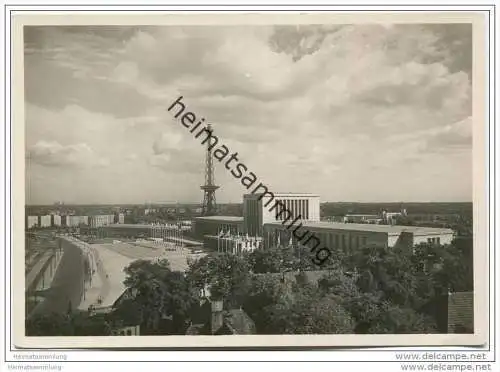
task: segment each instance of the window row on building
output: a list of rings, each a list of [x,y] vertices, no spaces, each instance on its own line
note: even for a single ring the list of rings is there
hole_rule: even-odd
[[[282,221],[286,219],[294,219],[300,217],[300,219],[306,220],[309,219],[309,199],[275,199],[275,209],[274,207],[275,219],[278,221]],[[287,211],[291,213],[291,217],[285,212],[283,212],[283,208]]]
[[[289,232],[280,231],[275,237],[273,243],[283,245],[303,243],[311,247],[318,245],[318,239],[320,246],[332,249],[338,249],[347,250],[358,249],[367,246],[369,241],[368,236],[364,235],[344,233],[330,233],[312,232],[300,241]],[[313,236],[316,238],[307,238]]]
[[[428,238],[427,241],[429,244],[440,244],[440,238],[438,237],[432,237],[434,238]]]

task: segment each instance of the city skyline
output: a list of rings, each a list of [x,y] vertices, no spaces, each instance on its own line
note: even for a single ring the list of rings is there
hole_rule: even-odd
[[[57,201],[73,204],[143,204],[145,200],[177,200],[181,203],[201,203],[204,166],[204,148],[180,127],[167,111],[170,102],[182,94],[214,129],[272,189],[319,194],[322,202],[471,202],[472,196],[471,26],[467,25],[441,25],[250,26],[76,27],[25,27],[26,170],[26,204],[52,204]],[[220,166],[216,166],[216,183],[222,186],[217,195],[217,203],[239,203],[246,190]]]

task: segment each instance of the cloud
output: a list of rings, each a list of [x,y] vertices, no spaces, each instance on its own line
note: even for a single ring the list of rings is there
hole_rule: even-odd
[[[149,159],[149,164],[157,168],[173,177],[177,177],[186,174],[192,174],[198,176],[201,181],[204,169],[203,166],[204,165],[201,159],[189,158],[183,157],[181,151],[174,154],[165,154],[152,155]]]
[[[422,151],[431,152],[456,151],[459,150],[472,150],[472,116],[453,124],[444,127],[429,134],[425,141]]]
[[[109,166],[109,160],[104,158],[99,158],[93,151],[88,144],[82,143],[67,145],[61,145],[60,143],[53,141],[44,141],[42,140],[38,142],[28,150],[27,157],[28,161],[40,165],[53,167],[64,166],[78,167],[98,165],[99,166]]]
[[[447,186],[466,199],[471,195],[471,183],[456,184],[456,177],[471,158],[471,137],[467,122],[472,117],[470,60],[472,32],[468,25],[349,25],[257,26],[81,27],[27,28],[26,48],[27,146],[49,139],[61,144],[85,143],[113,164],[113,171],[103,176],[111,183],[132,173],[150,179],[149,200],[167,193],[198,200],[200,191],[198,185],[203,176],[204,150],[200,143],[166,108],[182,94],[188,111],[212,124],[216,135],[271,187],[317,192],[326,200],[393,199],[431,197],[416,186],[422,182],[427,183],[437,199],[448,197]],[[238,200],[244,191],[236,180],[229,181],[221,190],[222,199]],[[188,175],[197,183],[181,188],[164,180]],[[444,163],[451,173],[443,179],[427,176]],[[410,160],[415,187],[394,175],[406,173]],[[390,190],[384,186],[388,178],[394,184]],[[134,196],[142,201],[141,190],[136,189]],[[368,184],[378,186],[376,194]],[[134,183],[124,180],[124,188]],[[359,182],[369,176],[370,183]]]
[[[205,146],[202,146],[200,140],[196,139],[189,132],[183,136],[179,128],[177,131],[173,130],[162,133],[160,137],[154,142],[152,147],[153,153],[149,158],[149,164],[171,175],[188,173],[202,175],[204,163],[204,152]]]
[[[129,154],[126,156],[126,160],[130,161],[134,161],[137,160],[138,156],[136,155],[138,154],[133,153]]]
[[[174,132],[163,132],[161,137],[154,141],[153,146],[152,146],[154,154],[158,155],[159,154],[164,154],[170,151],[175,151],[180,150],[181,145],[183,138],[181,134]]]

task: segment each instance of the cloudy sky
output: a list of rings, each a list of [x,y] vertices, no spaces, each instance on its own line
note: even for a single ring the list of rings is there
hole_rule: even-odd
[[[319,194],[322,201],[472,201],[471,54],[471,28],[466,25],[372,25],[318,26],[311,26],[67,27],[25,27],[26,177],[26,202],[31,205],[60,201],[71,203],[133,203],[178,201],[195,202],[202,200],[204,148],[166,109],[182,94],[189,110],[211,123],[220,139],[273,191],[310,192]],[[222,186],[216,195],[219,202],[240,202],[245,188],[220,165],[216,171],[216,183]]]

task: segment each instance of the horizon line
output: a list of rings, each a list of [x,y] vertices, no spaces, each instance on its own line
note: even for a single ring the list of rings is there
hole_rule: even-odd
[[[58,206],[109,206],[124,205],[143,206],[166,205],[189,205],[202,206],[202,203],[196,202],[187,202],[167,203],[159,202],[137,203],[122,202],[118,203],[89,202],[88,202],[84,203],[68,203],[58,204],[54,203],[48,204],[30,204],[26,203],[24,207],[41,206],[45,207],[49,206],[53,207]],[[345,200],[343,201],[323,201],[319,204],[339,204],[343,203],[350,204],[419,204],[442,203],[474,203],[474,201],[349,201]],[[235,204],[243,204],[243,202],[224,202],[218,203],[218,205]]]

